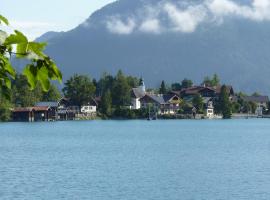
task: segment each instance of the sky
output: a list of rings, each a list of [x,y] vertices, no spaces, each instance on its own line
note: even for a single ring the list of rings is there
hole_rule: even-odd
[[[81,23],[91,15],[94,11],[99,9],[105,5],[116,0],[48,0],[1,0],[0,14],[8,18],[10,22],[11,28],[9,28],[9,32],[12,29],[17,29],[21,31],[25,34],[31,39],[38,37],[44,33],[50,31],[66,31],[71,29],[75,27]]]

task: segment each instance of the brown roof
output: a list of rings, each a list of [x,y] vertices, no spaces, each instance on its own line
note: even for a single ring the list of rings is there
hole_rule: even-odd
[[[21,107],[19,108],[15,108],[11,111],[14,112],[31,112],[32,111],[32,107]]]
[[[47,106],[36,106],[32,107],[33,109],[33,111],[47,111],[51,108]]]
[[[230,92],[234,93],[233,88],[232,86],[228,85],[226,85],[227,92],[230,93],[232,93]],[[215,89],[217,94],[220,94],[221,92],[221,90],[222,86],[218,86],[213,89]]]
[[[215,89],[210,87],[198,86],[194,86],[192,87],[186,88],[181,91],[181,93],[192,95],[197,94],[201,91],[206,89],[208,90],[215,91]]]
[[[33,107],[23,107],[15,108],[11,111],[14,112],[25,112],[40,111],[47,111],[51,108],[47,106],[35,106]]]

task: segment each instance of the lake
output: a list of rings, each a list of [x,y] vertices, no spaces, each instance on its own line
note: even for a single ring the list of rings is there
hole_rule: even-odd
[[[0,200],[22,199],[33,200],[43,199],[54,200],[60,199],[81,200],[88,199],[97,200],[215,200],[270,199],[270,119],[251,119],[247,120],[204,120],[132,121],[83,121],[39,123],[0,123]]]

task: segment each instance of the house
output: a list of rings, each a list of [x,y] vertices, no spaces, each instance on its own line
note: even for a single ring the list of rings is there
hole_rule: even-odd
[[[242,97],[243,100],[247,102],[252,102],[256,104],[257,106],[255,113],[256,114],[260,116],[263,115],[263,111],[267,109],[268,109],[269,101],[269,97],[267,96],[263,96],[259,95],[257,96],[246,96]]]
[[[54,112],[53,111],[50,107],[46,106],[33,106],[35,107],[16,108],[12,110],[12,115],[13,121],[22,121],[26,122],[43,121],[51,121],[55,120]]]
[[[186,88],[180,91],[180,96],[183,97],[192,97],[198,95],[198,94],[202,96],[203,97],[215,97],[216,95],[216,90],[214,88],[201,86],[192,86],[194,87]]]
[[[145,96],[140,99],[141,107],[147,109],[151,107],[159,114],[176,114],[180,107],[181,100],[179,96],[173,94],[161,95],[152,95],[146,94]]]
[[[214,118],[214,109],[213,102],[212,98],[208,97],[204,98],[203,99],[205,110],[205,117],[209,118],[210,119]]]
[[[131,109],[136,110],[140,109],[141,108],[141,104],[140,99],[144,97],[146,95],[146,91],[144,82],[142,82],[142,85],[137,88],[133,88],[131,92]]]
[[[199,94],[200,95],[203,97],[208,97],[217,98],[220,96],[221,92],[221,90],[222,86],[209,87],[205,86],[191,86],[193,87],[186,88],[180,91],[179,92],[175,91],[176,95],[178,92],[182,98],[186,97],[192,97]],[[228,93],[230,98],[232,98],[234,95],[234,91],[232,86],[227,85],[226,88],[226,89]]]
[[[34,105],[37,107],[49,107],[50,109],[51,116],[52,120],[58,120],[58,102],[39,102]]]
[[[86,104],[88,105],[83,105],[81,108],[81,113],[88,116],[91,115],[91,116],[96,114],[98,105],[97,101],[93,98]]]
[[[76,116],[76,114],[80,113],[80,110],[78,106],[73,106],[68,98],[61,98],[59,102],[58,103],[58,120],[74,120]]]

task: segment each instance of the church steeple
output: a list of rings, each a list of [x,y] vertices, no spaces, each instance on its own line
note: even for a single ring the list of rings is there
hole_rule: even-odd
[[[142,77],[140,79],[139,86],[140,84],[139,89],[140,87],[141,91],[145,93],[146,91],[146,89],[144,81]]]

